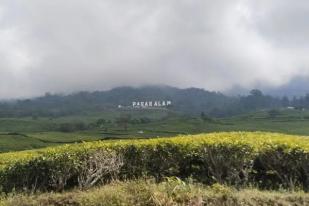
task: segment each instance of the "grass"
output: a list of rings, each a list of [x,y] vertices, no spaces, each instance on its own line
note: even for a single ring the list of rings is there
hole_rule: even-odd
[[[35,138],[33,138],[29,136],[21,134],[0,134],[0,151],[5,152],[22,150],[33,149],[49,146],[53,146],[55,144],[47,144]]]
[[[309,205],[309,194],[301,192],[269,191],[261,191],[254,189],[246,189],[238,190],[222,185],[216,184],[208,187],[194,183],[184,182],[176,178],[170,178],[160,183],[156,183],[152,180],[140,180],[120,182],[113,182],[107,185],[84,191],[77,190],[61,193],[44,193],[31,195],[23,194],[11,194],[1,197],[0,205],[7,206],[37,206],[42,205],[46,206],[51,205],[84,206],[116,206],[120,205],[125,206],[139,205],[148,206],[175,206],[180,205],[199,206],[203,205],[218,206],[226,205],[227,206],[260,206],[264,205],[273,206],[291,206],[289,205],[300,206]]]
[[[59,132],[48,132],[30,133],[31,137],[45,143],[58,144],[63,144],[79,142],[88,141],[94,141],[102,139],[102,135],[96,131],[82,131],[78,132],[73,132],[69,133]]]
[[[270,118],[267,111],[260,111],[248,114],[236,116],[228,118],[218,118],[211,121],[204,121],[198,117],[186,116],[177,114],[164,110],[134,110],[124,111],[118,110],[116,111],[107,111],[97,114],[88,114],[55,118],[43,118],[33,119],[29,117],[25,118],[4,118],[0,119],[0,152],[16,151],[30,149],[52,146],[62,144],[86,141],[92,141],[104,139],[122,139],[141,138],[168,137],[180,134],[191,134],[236,131],[255,131],[276,132],[290,134],[309,136],[309,111],[284,110],[280,111],[280,115],[274,118]],[[116,121],[114,120],[122,114],[129,114],[134,119],[146,117],[152,120],[148,123],[140,124],[129,124],[127,131],[120,127],[115,123],[108,123],[101,129],[95,128],[85,131],[76,131],[68,133],[54,131],[55,126],[63,123],[80,122],[87,124],[95,123],[98,119],[103,118],[107,120]],[[18,133],[22,135],[8,135],[8,133]]]

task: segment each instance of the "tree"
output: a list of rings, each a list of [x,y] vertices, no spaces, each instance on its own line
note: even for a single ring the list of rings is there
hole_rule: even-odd
[[[284,96],[281,101],[282,106],[286,107],[290,105],[290,101],[289,101],[288,97]]]
[[[201,118],[203,121],[207,121],[208,122],[213,121],[211,120],[213,119],[208,116],[203,112],[201,114]]]
[[[269,111],[268,110],[268,114],[270,118],[276,118],[279,114],[280,116],[280,111],[276,110],[277,109],[273,109]]]
[[[62,132],[73,132],[75,129],[73,125],[69,123],[62,123],[61,125],[60,123],[58,130]]]
[[[96,122],[96,126],[100,128],[101,128],[108,122],[106,120],[101,118],[102,119],[98,119]]]
[[[131,115],[127,114],[124,114],[122,115],[118,118],[116,120],[116,124],[117,122],[118,126],[122,127],[126,132],[128,128],[128,124],[131,120]]]
[[[74,125],[75,129],[80,131],[85,130],[89,129],[88,128],[88,126],[83,122],[78,122],[74,123]]]
[[[259,97],[263,96],[263,95],[262,91],[258,90],[259,89],[254,89],[250,91],[250,95],[252,96]]]

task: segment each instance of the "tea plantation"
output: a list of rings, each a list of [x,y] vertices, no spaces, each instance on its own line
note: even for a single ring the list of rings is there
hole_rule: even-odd
[[[60,191],[76,187],[87,188],[116,179],[123,180],[150,177],[160,181],[166,177],[192,178],[196,181],[207,185],[217,183],[240,187],[252,185],[264,189],[277,189],[284,188],[293,190],[298,188],[308,192],[309,186],[309,139],[306,137],[286,135],[274,133],[251,132],[232,132],[230,133],[217,133],[183,136],[179,136],[172,138],[162,138],[143,140],[129,140],[88,142],[28,151],[0,154],[0,184],[5,192],[29,190],[34,191]]]

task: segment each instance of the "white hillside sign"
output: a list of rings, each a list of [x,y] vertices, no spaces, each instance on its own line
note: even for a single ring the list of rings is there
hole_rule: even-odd
[[[169,101],[162,100],[164,101],[136,101],[132,102],[132,107],[135,108],[144,108],[161,107],[166,107],[172,105],[172,102],[168,100]]]

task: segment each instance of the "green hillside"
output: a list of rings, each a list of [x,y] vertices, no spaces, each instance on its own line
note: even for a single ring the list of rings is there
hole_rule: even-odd
[[[38,148],[68,143],[72,143],[86,141],[113,139],[127,139],[165,137],[174,136],[180,134],[192,134],[229,131],[262,131],[301,135],[309,135],[309,110],[298,111],[294,110],[280,109],[275,116],[270,116],[270,110],[254,112],[242,115],[225,118],[213,118],[206,116],[190,116],[177,113],[166,110],[136,110],[138,111],[125,110],[105,111],[105,112],[86,115],[72,116],[53,118],[46,118],[42,117],[35,119],[30,117],[20,118],[0,118],[0,152],[14,151]],[[122,117],[126,117],[126,122],[119,122]]]
[[[118,104],[124,107],[132,106],[132,102],[157,101],[171,101],[171,105],[165,107],[174,112],[190,115],[198,115],[202,112],[212,117],[230,117],[234,115],[242,114],[250,112],[258,111],[262,109],[276,109],[280,108],[293,107],[300,110],[304,108],[309,108],[309,96],[301,96],[290,99],[286,97],[276,97],[265,94],[261,91],[256,89],[251,90],[249,94],[241,96],[231,96],[225,95],[219,92],[207,91],[203,89],[193,88],[182,89],[166,86],[147,86],[139,88],[127,87],[121,87],[106,91],[85,92],[80,92],[67,95],[60,95],[47,93],[46,95],[35,98],[17,100],[13,101],[0,101],[0,118],[11,117],[34,117],[32,118],[43,117],[51,118],[60,117],[65,117],[75,115],[85,115],[104,112],[110,110],[114,110],[118,108]]]

